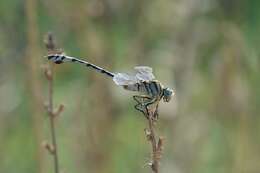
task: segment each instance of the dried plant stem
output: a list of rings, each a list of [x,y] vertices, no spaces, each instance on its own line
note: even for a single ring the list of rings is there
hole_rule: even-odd
[[[54,161],[54,165],[55,173],[59,173],[59,167],[58,158],[58,154],[57,150],[58,150],[56,141],[55,124],[55,115],[53,109],[53,80],[52,69],[50,69],[50,71],[51,77],[48,79],[49,83],[49,111],[50,127],[52,140],[52,144],[54,149],[52,155],[53,153]]]
[[[26,46],[26,56],[25,60],[26,70],[27,74],[25,75],[26,79],[26,83],[28,91],[26,92],[30,95],[29,97],[31,102],[30,106],[30,110],[32,114],[33,132],[35,138],[36,150],[35,155],[36,165],[34,166],[38,169],[34,172],[42,173],[46,171],[44,169],[45,161],[43,151],[40,145],[43,137],[43,127],[42,123],[43,119],[42,96],[43,95],[38,91],[42,91],[42,83],[40,79],[39,63],[39,59],[40,51],[38,44],[38,31],[39,33],[37,18],[38,14],[37,10],[38,5],[37,0],[24,0],[23,3],[26,21],[26,37],[27,39],[25,44]]]
[[[148,127],[150,128],[145,130],[145,131],[148,141],[150,141],[152,149],[152,153],[151,160],[149,164],[150,165],[152,170],[154,173],[158,173],[159,171],[159,163],[161,156],[162,152],[163,142],[164,139],[161,137],[160,136],[157,143],[156,136],[154,128],[155,120],[152,118],[154,117],[152,113],[149,113],[148,120]]]
[[[64,107],[63,105],[59,105],[58,109],[56,110],[54,110],[53,101],[53,65],[52,65],[45,67],[45,74],[46,78],[48,81],[48,103],[46,106],[50,122],[51,140],[51,144],[46,143],[45,146],[45,147],[53,156],[54,163],[54,167],[55,173],[59,173],[59,165],[58,152],[58,148],[56,140],[55,123],[56,117],[62,112]],[[48,34],[45,43],[49,53],[52,52],[52,53],[56,51],[55,49],[55,45],[51,34]]]
[[[152,147],[152,166],[151,164],[152,170],[156,173],[158,173],[158,160],[156,158],[157,146],[155,134],[153,125],[154,125],[153,121],[151,116],[149,116],[148,121],[150,133],[150,140]]]

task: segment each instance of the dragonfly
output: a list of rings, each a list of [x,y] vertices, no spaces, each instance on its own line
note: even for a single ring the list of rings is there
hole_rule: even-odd
[[[71,62],[81,64],[107,76],[108,77],[112,78],[115,84],[122,87],[127,90],[132,91],[139,92],[139,95],[134,95],[133,98],[137,103],[135,106],[135,109],[143,113],[146,118],[152,117],[154,120],[158,120],[158,106],[160,101],[169,102],[174,94],[173,90],[167,87],[164,87],[159,81],[155,79],[152,68],[147,66],[138,66],[134,67],[135,73],[134,75],[129,74],[125,73],[113,73],[98,66],[89,62],[73,57],[68,56],[64,54],[48,54],[47,59],[57,64],[61,64],[67,62]]]

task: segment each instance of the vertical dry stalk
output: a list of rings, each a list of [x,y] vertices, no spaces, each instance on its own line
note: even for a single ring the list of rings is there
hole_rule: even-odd
[[[27,39],[26,44],[26,61],[25,63],[27,68],[26,72],[26,84],[28,89],[30,104],[30,110],[32,115],[33,127],[33,133],[35,138],[36,146],[36,151],[35,153],[37,173],[44,173],[44,157],[42,149],[40,145],[42,140],[43,134],[43,129],[42,122],[43,118],[42,99],[42,94],[38,91],[42,90],[40,78],[39,63],[39,53],[40,51],[38,43],[37,45],[38,39],[38,35],[37,12],[37,0],[25,0],[24,4],[26,19],[26,35]]]
[[[44,145],[47,150],[53,155],[54,163],[54,167],[55,173],[59,173],[59,167],[58,152],[58,148],[56,140],[55,123],[55,118],[63,111],[64,107],[63,105],[58,105],[60,106],[56,109],[58,110],[54,110],[53,101],[53,65],[45,67],[44,71],[46,79],[48,80],[48,103],[46,106],[46,110],[47,110],[50,122],[51,138],[51,144],[50,144],[46,142]],[[51,34],[49,33],[45,41],[46,47],[48,49],[48,53],[61,53],[56,50],[53,38]]]
[[[152,148],[152,152],[151,161],[147,164],[152,167],[151,168],[154,173],[158,173],[159,171],[159,162],[161,158],[162,152],[163,147],[164,139],[163,137],[159,137],[158,142],[157,141],[155,132],[154,127],[155,121],[153,117],[154,117],[153,115],[154,113],[149,112],[147,118],[148,116],[148,128],[150,129],[145,129],[145,133],[147,137],[148,141],[150,141]]]

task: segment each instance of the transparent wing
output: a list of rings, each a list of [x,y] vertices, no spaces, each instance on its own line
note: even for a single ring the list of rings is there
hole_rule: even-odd
[[[137,83],[138,81],[138,79],[134,76],[129,75],[124,73],[118,73],[114,75],[113,80],[117,85],[132,85]]]
[[[145,66],[136,66],[134,69],[137,71],[136,76],[137,80],[141,80],[148,81],[153,80],[155,77],[152,72],[153,71],[151,67]]]

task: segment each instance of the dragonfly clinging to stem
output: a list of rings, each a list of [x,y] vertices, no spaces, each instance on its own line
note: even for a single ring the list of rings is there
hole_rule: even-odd
[[[106,70],[100,67],[86,61],[73,57],[67,56],[63,54],[51,54],[47,56],[47,58],[57,64],[59,64],[66,62],[72,62],[82,64],[95,70],[100,73],[104,74],[107,76],[112,78],[116,85],[122,86],[124,89],[141,93],[142,94],[133,96],[134,100],[138,103],[135,105],[135,109],[136,109],[144,114],[148,119],[148,116],[153,115],[152,118],[156,120],[158,117],[158,105],[161,99],[165,102],[169,102],[174,94],[172,89],[165,87],[157,80],[155,78],[152,72],[152,68],[145,66],[138,66],[134,68],[136,72],[135,75],[131,75],[124,73],[113,73]]]

